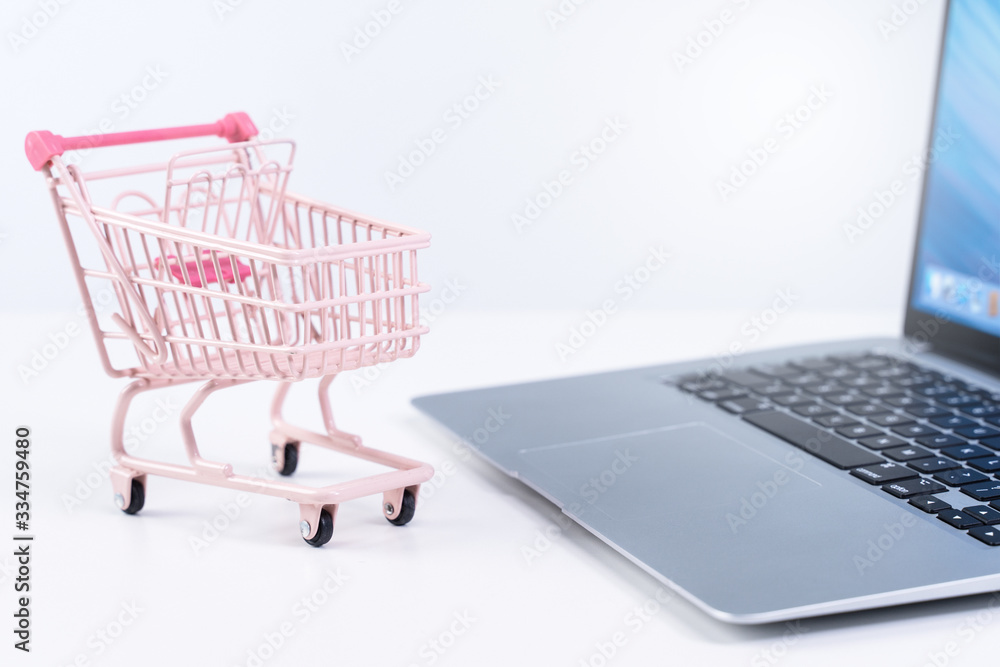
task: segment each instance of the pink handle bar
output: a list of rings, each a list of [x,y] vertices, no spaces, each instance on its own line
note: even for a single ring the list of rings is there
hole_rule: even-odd
[[[230,143],[245,141],[258,134],[258,130],[245,112],[229,113],[216,123],[169,128],[73,137],[63,137],[47,131],[36,131],[28,133],[25,140],[25,152],[33,168],[38,171],[55,156],[60,155],[69,150],[204,136],[217,136],[226,138]]]

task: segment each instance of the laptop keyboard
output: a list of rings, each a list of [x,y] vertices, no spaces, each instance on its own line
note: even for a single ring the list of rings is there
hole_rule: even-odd
[[[778,365],[758,366],[709,375],[687,376],[672,380],[680,389],[721,408],[860,479],[993,547],[1000,544],[1000,394],[886,354],[865,353],[812,358]],[[937,496],[957,490],[970,500],[959,509]]]

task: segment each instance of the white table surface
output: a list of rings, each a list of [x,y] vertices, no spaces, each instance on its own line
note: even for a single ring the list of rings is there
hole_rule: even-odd
[[[321,550],[306,546],[297,533],[298,509],[289,502],[257,495],[234,515],[237,492],[151,477],[144,512],[131,518],[113,507],[109,482],[93,471],[108,455],[108,432],[114,397],[124,383],[102,375],[92,342],[85,334],[73,339],[39,375],[23,383],[16,369],[75,315],[7,315],[0,340],[5,350],[2,433],[12,442],[15,425],[27,424],[33,432],[33,651],[28,657],[11,648],[9,629],[2,664],[59,665],[507,665],[856,665],[994,665],[1000,628],[985,596],[803,621],[793,634],[785,624],[740,628],[715,621],[674,595],[654,603],[661,585],[587,532],[562,520],[553,505],[455,446],[453,439],[409,405],[409,399],[419,394],[712,355],[737,339],[749,313],[620,312],[576,355],[564,364],[553,349],[581,314],[570,312],[469,313],[443,312],[415,358],[388,366],[368,386],[339,379],[332,394],[342,428],[362,434],[369,444],[433,463],[442,474],[427,486],[411,525],[396,529],[380,516],[377,497],[343,504],[332,541]],[[267,465],[267,408],[272,384],[255,383],[213,396],[194,421],[204,451],[249,472]],[[756,347],[895,333],[899,313],[846,314],[791,311],[758,341]],[[139,397],[129,424],[152,418],[158,397],[175,414],[160,425],[151,420],[137,453],[180,460],[176,415],[192,386]],[[306,448],[295,478],[315,485],[368,471],[347,458]],[[317,427],[313,387],[294,388],[289,416]],[[10,622],[13,605],[11,548],[1,549],[0,614]],[[5,525],[13,520],[12,492],[0,502]],[[210,541],[206,521],[228,526]],[[609,659],[599,653],[617,638],[620,645]],[[523,546],[540,549],[529,563]],[[5,526],[0,540],[10,540],[13,528]],[[13,468],[10,443],[3,458]],[[196,552],[191,538],[206,539]]]

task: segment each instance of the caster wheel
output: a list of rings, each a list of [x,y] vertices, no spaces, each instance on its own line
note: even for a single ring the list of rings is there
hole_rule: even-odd
[[[275,463],[275,469],[281,476],[290,476],[295,472],[298,461],[298,453],[299,443],[296,441],[291,441],[283,444],[284,464],[280,469]]]
[[[402,506],[399,513],[396,518],[391,518],[387,517],[387,520],[394,525],[401,526],[405,525],[411,521],[415,513],[415,497],[409,490],[405,490],[402,499]]]
[[[322,510],[319,520],[319,525],[315,535],[311,538],[304,538],[305,542],[315,547],[319,547],[324,545],[332,539],[333,531],[333,516],[326,510]]]
[[[126,507],[120,507],[124,513],[132,515],[136,514],[144,507],[144,485],[137,479],[131,479],[130,504]]]

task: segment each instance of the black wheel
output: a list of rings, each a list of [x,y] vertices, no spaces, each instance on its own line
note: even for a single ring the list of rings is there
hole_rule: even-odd
[[[332,538],[334,526],[333,516],[325,509],[320,512],[319,525],[315,535],[311,538],[304,538],[307,543],[315,547],[319,547],[325,545]]]
[[[137,479],[132,478],[131,483],[130,501],[128,506],[122,508],[122,511],[131,515],[137,514],[144,506],[144,485]]]
[[[291,441],[283,444],[283,453],[284,465],[279,468],[275,463],[275,469],[281,476],[288,476],[293,474],[297,468],[298,458],[298,452],[299,442],[295,441]]]
[[[408,490],[404,490],[400,511],[398,515],[394,518],[386,517],[389,522],[395,525],[400,526],[406,525],[413,519],[415,512],[415,496]]]

